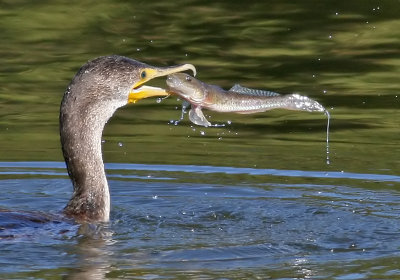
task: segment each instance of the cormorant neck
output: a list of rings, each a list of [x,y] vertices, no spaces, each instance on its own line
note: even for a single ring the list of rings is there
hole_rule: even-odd
[[[72,197],[64,210],[66,215],[72,217],[78,221],[108,221],[110,210],[110,195],[102,158],[101,143],[102,132],[105,125],[116,109],[124,104],[113,103],[108,100],[107,102],[85,103],[67,92],[73,90],[73,85],[68,88],[61,104],[60,113],[60,136],[64,157],[69,175],[72,181],[74,190]]]

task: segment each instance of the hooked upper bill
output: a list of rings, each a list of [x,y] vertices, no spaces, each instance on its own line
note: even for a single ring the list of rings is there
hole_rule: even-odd
[[[181,65],[165,67],[158,67],[148,66],[143,68],[140,72],[139,80],[133,85],[128,97],[128,103],[136,103],[138,100],[150,97],[159,96],[168,96],[169,94],[165,89],[157,87],[148,86],[144,86],[143,84],[154,78],[164,76],[175,73],[190,70],[193,72],[194,76],[196,75],[196,68],[191,64],[183,64]]]

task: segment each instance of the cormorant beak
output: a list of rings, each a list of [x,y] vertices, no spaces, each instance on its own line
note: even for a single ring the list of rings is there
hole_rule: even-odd
[[[154,78],[188,70],[192,70],[195,77],[196,71],[195,67],[191,64],[184,64],[180,65],[167,67],[162,67],[164,68],[158,67],[149,66],[143,68],[139,75],[139,81],[134,84],[129,94],[128,103],[135,103],[139,100],[150,97],[159,96],[167,96],[170,94],[166,92],[166,90],[161,88],[148,86],[144,86],[143,84],[150,80]]]

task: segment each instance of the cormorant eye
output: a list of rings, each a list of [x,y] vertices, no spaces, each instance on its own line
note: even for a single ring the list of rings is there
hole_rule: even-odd
[[[192,81],[191,77],[190,76],[186,76],[186,80],[190,82]]]
[[[144,72],[140,72],[142,73],[140,75],[142,79],[146,78],[146,71],[142,71]]]

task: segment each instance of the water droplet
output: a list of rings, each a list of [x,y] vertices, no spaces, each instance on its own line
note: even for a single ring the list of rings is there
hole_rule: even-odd
[[[232,121],[228,120],[227,123],[229,125],[233,124],[232,123]]]
[[[330,155],[329,144],[329,136],[330,120],[330,115],[328,111],[326,109],[325,112],[326,117],[327,115],[327,119],[326,136],[326,164],[329,165],[330,165],[330,160],[329,153]]]
[[[200,131],[201,136],[202,135],[205,135],[205,132],[204,131]]]
[[[121,147],[123,146],[123,143],[122,142],[118,142],[118,146]]]
[[[156,103],[161,103],[162,99],[163,98],[157,98],[156,101]]]
[[[158,197],[159,196],[155,195],[151,198],[154,199],[158,199]]]

